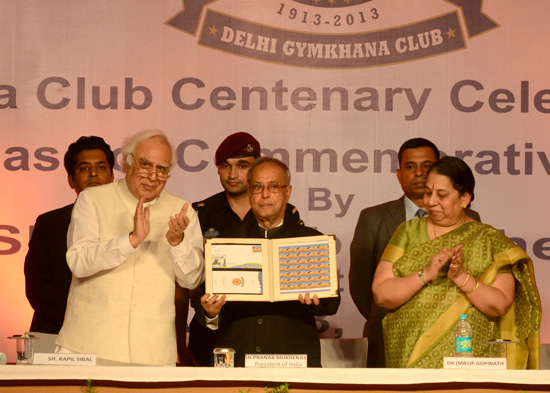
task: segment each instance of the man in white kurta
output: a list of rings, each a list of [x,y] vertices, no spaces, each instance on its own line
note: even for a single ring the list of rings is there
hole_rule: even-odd
[[[176,279],[182,287],[196,288],[204,279],[203,241],[197,216],[187,202],[163,190],[173,163],[171,147],[163,134],[150,136],[151,132],[138,134],[123,147],[126,178],[111,184],[83,191],[75,204],[69,229],[67,260],[73,276],[64,323],[57,341],[59,352],[87,353],[96,354],[99,360],[131,364],[154,365],[172,365],[177,361],[176,344],[174,295]]]

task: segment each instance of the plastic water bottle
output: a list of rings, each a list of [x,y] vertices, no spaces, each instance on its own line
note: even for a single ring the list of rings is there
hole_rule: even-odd
[[[472,329],[468,321],[468,318],[466,314],[461,314],[458,322],[455,329],[455,357],[472,357]]]
[[[6,353],[0,352],[0,365],[6,365],[7,363],[7,358],[5,354]]]

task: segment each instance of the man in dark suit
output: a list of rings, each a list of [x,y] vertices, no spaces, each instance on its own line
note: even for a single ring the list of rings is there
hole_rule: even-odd
[[[63,323],[67,300],[72,274],[67,265],[66,259],[67,245],[67,232],[71,218],[73,203],[64,207],[44,213],[37,218],[29,244],[29,249],[25,259],[24,270],[26,282],[26,295],[34,311],[30,331],[43,333],[58,334]],[[68,182],[70,186],[78,195],[83,189],[108,183],[113,182],[114,155],[109,146],[102,138],[94,136],[83,136],[70,145],[64,157],[64,165],[68,175]]]
[[[216,151],[215,156],[215,163],[218,169],[219,180],[224,190],[192,205],[198,215],[204,238],[218,237],[229,229],[251,222],[256,223],[249,201],[247,175],[250,167],[260,155],[261,151],[260,142],[247,132],[237,132],[224,139]],[[215,332],[203,327],[194,316],[190,323],[189,348],[201,366],[209,366],[215,338]],[[303,224],[296,208],[290,204],[287,204],[285,220]],[[200,298],[204,293],[204,285],[191,292],[193,309],[200,308]],[[177,309],[179,314],[184,313],[185,302],[179,300]],[[183,336],[184,330],[178,326],[178,337]]]
[[[350,271],[349,276],[350,292],[355,304],[361,313],[367,320],[364,327],[363,336],[368,338],[368,344],[367,367],[385,367],[385,361],[383,335],[381,321],[388,311],[374,304],[371,286],[374,273],[382,255],[394,232],[402,222],[427,215],[424,208],[423,199],[427,172],[440,155],[437,147],[430,141],[423,138],[413,138],[402,145],[398,153],[399,167],[395,173],[405,194],[399,199],[368,208],[361,211],[350,248]],[[466,210],[469,216],[479,221],[479,214],[471,210]]]
[[[299,294],[299,300],[275,302],[243,302],[237,301],[225,302],[225,296],[205,294],[200,300],[208,317],[206,321],[209,327],[219,330],[216,336],[215,346],[235,349],[235,367],[245,367],[245,354],[307,354],[307,367],[321,367],[320,356],[320,341],[314,316],[331,315],[337,312],[341,297],[319,299],[315,294],[312,299],[308,294]],[[255,161],[248,172],[247,181],[249,185],[248,194],[254,219],[221,234],[222,237],[252,238],[285,238],[321,235],[318,231],[287,219],[287,205],[291,194],[290,173],[287,166],[278,159],[264,157]]]

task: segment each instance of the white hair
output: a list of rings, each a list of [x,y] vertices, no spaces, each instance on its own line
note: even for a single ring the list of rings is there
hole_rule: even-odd
[[[147,130],[136,133],[132,136],[126,139],[123,144],[121,150],[123,157],[123,161],[128,165],[132,165],[132,158],[129,156],[134,154],[136,146],[140,143],[146,140],[156,137],[163,139],[167,143],[170,148],[172,155],[170,166],[173,167],[177,162],[176,153],[173,147],[169,141],[165,133],[159,130]]]
[[[250,167],[247,174],[247,181],[250,186],[253,172],[257,169],[256,168],[264,164],[272,164],[280,168],[283,172],[285,179],[286,184],[290,186],[291,178],[291,174],[289,169],[287,165],[283,162],[273,157],[264,156],[257,159],[254,162]]]

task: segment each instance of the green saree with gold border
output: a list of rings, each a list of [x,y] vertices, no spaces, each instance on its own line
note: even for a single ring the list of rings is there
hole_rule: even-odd
[[[512,273],[516,279],[514,303],[508,313],[500,317],[488,317],[473,306],[467,297],[447,276],[448,266],[444,267],[436,279],[416,293],[413,298],[400,307],[388,313],[383,321],[384,337],[387,367],[443,368],[443,357],[454,356],[454,329],[460,314],[467,314],[473,331],[472,344],[474,357],[488,357],[490,349],[487,341],[493,339],[506,339],[514,342],[507,347],[508,369],[539,369],[539,335],[542,312],[531,259],[525,252],[498,230],[488,225],[477,222],[469,222],[446,234],[430,241],[427,226],[427,217],[404,222],[395,232],[381,259],[393,263],[393,271],[396,277],[405,277],[427,267],[432,256],[445,248],[453,248],[462,243],[465,270],[482,283],[491,285],[499,273]]]

